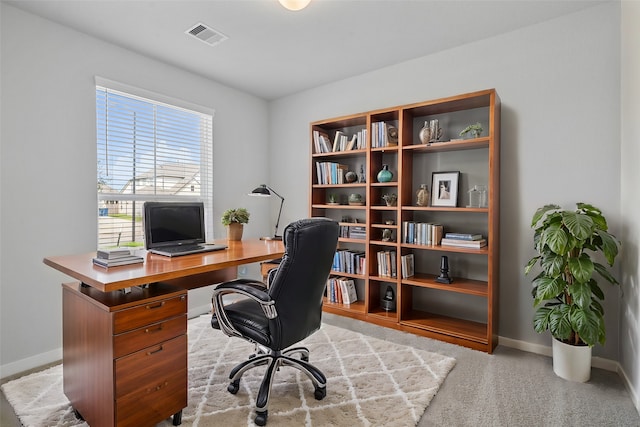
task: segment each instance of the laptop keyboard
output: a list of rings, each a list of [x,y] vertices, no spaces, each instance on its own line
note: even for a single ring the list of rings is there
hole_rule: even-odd
[[[164,252],[173,253],[178,253],[196,251],[204,249],[204,247],[200,245],[182,245],[178,246],[174,246],[162,248],[163,253]]]

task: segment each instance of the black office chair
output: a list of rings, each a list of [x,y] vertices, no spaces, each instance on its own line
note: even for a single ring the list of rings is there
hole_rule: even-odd
[[[339,228],[337,222],[324,218],[311,218],[291,223],[285,228],[283,240],[285,247],[285,253],[278,268],[271,271],[268,288],[263,282],[246,279],[237,279],[217,285],[212,296],[214,311],[211,323],[213,328],[221,329],[226,335],[240,337],[255,344],[258,351],[247,360],[236,366],[230,373],[228,391],[233,394],[237,393],[242,375],[253,367],[268,364],[256,401],[256,424],[263,427],[267,421],[269,397],[274,375],[279,366],[291,366],[305,373],[311,380],[315,388],[314,395],[317,400],[322,400],[326,395],[326,378],[320,370],[308,363],[309,351],[304,347],[290,347],[317,331],[321,326],[322,303],[326,283],[336,248]],[[248,297],[225,305],[222,298],[229,294],[238,294]],[[300,358],[293,358],[298,353]]]

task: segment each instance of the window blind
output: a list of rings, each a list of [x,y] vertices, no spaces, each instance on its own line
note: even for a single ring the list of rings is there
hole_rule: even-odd
[[[142,226],[142,209],[144,201],[202,201],[205,206],[205,225],[208,238],[212,236],[213,224],[212,214],[213,138],[212,134],[213,116],[196,111],[98,85],[96,91],[97,147],[98,248],[118,246],[142,246],[144,233]]]

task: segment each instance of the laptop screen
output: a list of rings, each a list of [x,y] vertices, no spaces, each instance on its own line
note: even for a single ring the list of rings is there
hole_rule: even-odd
[[[205,243],[204,206],[202,202],[145,202],[143,210],[143,216],[145,236],[145,249],[152,249],[173,246]]]

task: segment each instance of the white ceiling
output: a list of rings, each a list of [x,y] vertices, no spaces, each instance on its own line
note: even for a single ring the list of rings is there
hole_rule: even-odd
[[[139,53],[179,67],[266,99],[270,100],[400,62],[423,56],[581,10],[603,2],[588,0],[496,0],[441,0],[313,0],[306,9],[296,12],[287,11],[275,0],[167,0],[145,1],[119,0],[1,0],[6,3]],[[212,47],[184,33],[198,23],[203,23],[229,36],[228,40]]]

